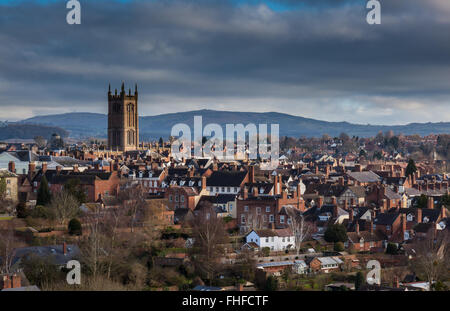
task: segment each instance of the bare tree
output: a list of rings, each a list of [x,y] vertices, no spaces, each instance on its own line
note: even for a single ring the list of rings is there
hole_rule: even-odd
[[[206,203],[192,221],[192,229],[194,241],[194,246],[192,249],[192,257],[198,271],[206,276],[210,284],[215,274],[220,269],[220,260],[224,253],[223,244],[227,241],[227,237],[223,221],[221,218],[216,217],[213,206]]]
[[[76,198],[68,192],[66,190],[62,190],[53,194],[52,199],[49,206],[56,220],[62,225],[65,221],[74,217],[78,215],[80,210],[79,208],[79,204]]]
[[[295,246],[297,255],[300,253],[301,245],[309,236],[312,232],[312,228],[309,223],[305,221],[303,216],[301,212],[297,209],[290,207],[286,209],[288,216],[288,221],[289,227],[294,235],[295,241]]]
[[[434,239],[432,234],[426,238],[416,242],[413,246],[413,252],[417,255],[413,258],[413,262],[412,264],[413,270],[424,275],[430,286],[448,273],[450,267],[449,254],[449,235],[447,231],[443,230],[445,232],[440,232]]]
[[[137,221],[139,217],[144,215],[147,204],[145,200],[147,196],[147,194],[144,187],[140,183],[134,184],[127,183],[123,185],[122,189],[119,193],[118,198],[119,203],[127,212],[130,217],[130,224],[131,232],[134,232],[134,228]]]
[[[13,220],[9,220],[7,225],[5,229],[0,232],[0,256],[2,259],[1,261],[0,272],[8,274],[12,272],[11,270],[13,262],[15,255],[15,249],[17,246],[17,240],[14,234],[14,229]]]

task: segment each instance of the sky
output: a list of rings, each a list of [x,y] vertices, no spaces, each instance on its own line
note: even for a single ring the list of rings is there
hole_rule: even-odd
[[[66,0],[0,0],[0,120],[16,121],[38,115],[72,112],[90,112],[107,113],[107,85],[119,89],[122,81],[131,89],[137,82],[139,90],[139,112],[141,116],[202,109],[262,112],[272,111],[329,121],[345,121],[362,124],[405,124],[413,122],[450,122],[450,0],[381,0],[381,25],[368,25],[366,21],[366,0],[152,0],[81,0],[81,25],[67,25],[66,20]]]

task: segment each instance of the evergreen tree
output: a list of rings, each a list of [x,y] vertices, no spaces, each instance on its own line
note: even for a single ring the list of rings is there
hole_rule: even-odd
[[[410,159],[407,166],[406,171],[406,177],[410,176],[408,175],[413,175],[417,170],[417,168],[413,159]]]
[[[355,289],[358,290],[362,287],[361,286],[365,284],[365,280],[364,275],[360,270],[356,275],[355,284]]]
[[[39,187],[37,197],[37,201],[36,205],[40,205],[44,206],[50,203],[51,197],[50,191],[48,185],[47,179],[46,178],[44,174],[41,178],[40,186]]]
[[[334,224],[329,226],[328,227],[326,231],[325,230],[324,239],[328,242],[333,242],[331,243],[342,242],[346,242],[348,238],[347,236],[347,232],[345,226],[341,224]]]
[[[0,178],[0,200],[3,200],[5,198],[6,194],[6,187],[7,187],[6,183],[6,179],[4,178]]]

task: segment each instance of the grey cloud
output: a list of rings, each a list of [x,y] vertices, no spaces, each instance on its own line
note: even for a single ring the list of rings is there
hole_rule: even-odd
[[[225,1],[181,1],[121,2],[106,1],[82,2],[82,25],[70,26],[65,23],[65,8],[64,1],[43,6],[29,3],[0,7],[0,41],[8,43],[0,45],[0,107],[22,106],[12,118],[66,111],[83,111],[106,112],[105,94],[108,81],[118,88],[122,79],[131,85],[137,82],[140,86],[142,115],[204,108],[230,110],[277,111],[321,119],[340,120],[362,123],[406,123],[416,121],[450,121],[450,77],[449,2],[445,0],[416,0],[382,1],[382,25],[370,26],[365,23],[365,1],[278,1],[305,5],[291,11],[275,12],[265,5],[233,6]],[[0,119],[8,119],[8,109],[1,109]]]

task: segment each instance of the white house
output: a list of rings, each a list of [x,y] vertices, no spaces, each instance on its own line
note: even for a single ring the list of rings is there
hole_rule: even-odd
[[[291,249],[295,248],[295,237],[292,232],[288,229],[277,229],[273,230],[267,229],[260,230],[252,230],[246,237],[246,243],[255,243],[261,249],[267,246],[272,251],[282,251],[287,249]]]

